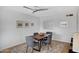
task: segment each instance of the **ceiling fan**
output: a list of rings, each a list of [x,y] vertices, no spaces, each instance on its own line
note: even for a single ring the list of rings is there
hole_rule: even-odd
[[[34,7],[36,8],[36,9],[31,8],[26,6],[23,6],[23,7],[28,9],[32,11],[32,13],[34,13],[40,11],[44,11],[49,9],[45,8],[38,8],[38,10],[36,7],[38,7],[38,6]]]

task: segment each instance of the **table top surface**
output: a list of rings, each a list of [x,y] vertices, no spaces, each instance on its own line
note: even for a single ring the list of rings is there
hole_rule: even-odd
[[[38,34],[34,36],[34,39],[37,40],[44,40],[42,39],[48,36],[49,35],[45,34],[43,35]]]

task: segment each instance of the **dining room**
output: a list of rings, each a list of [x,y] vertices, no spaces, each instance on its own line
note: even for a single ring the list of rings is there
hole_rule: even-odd
[[[1,31],[0,36],[1,39],[0,44],[0,52],[7,53],[69,53],[69,49],[71,48],[70,43],[71,43],[71,39],[73,35],[73,33],[77,32],[79,31],[78,22],[79,24],[78,17],[78,13],[79,7],[77,6],[36,6],[38,7],[34,6],[0,6],[0,20],[1,18],[0,22],[1,22],[0,24],[1,28],[0,33]],[[76,51],[75,47],[73,50]]]

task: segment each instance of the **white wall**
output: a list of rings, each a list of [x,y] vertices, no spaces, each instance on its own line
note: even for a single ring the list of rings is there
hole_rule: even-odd
[[[53,39],[56,40],[66,42],[70,42],[72,36],[75,31],[76,33],[76,17],[77,7],[56,7],[52,9],[52,11],[51,15],[48,15],[48,17],[44,18],[43,25],[43,30],[41,31],[52,31],[53,33]],[[69,17],[66,17],[66,14],[71,14],[69,13],[73,13],[73,16]],[[61,25],[61,22],[64,22],[62,21],[67,22],[67,23],[66,27],[65,25]]]
[[[1,49],[1,18],[2,17],[0,16],[0,47]],[[0,10],[1,11],[1,8],[0,6]],[[1,15],[1,12],[0,13],[0,14]]]
[[[1,47],[0,45],[1,49],[2,49],[10,47],[21,43],[25,42],[25,36],[33,34],[33,32],[35,32],[39,31],[39,25],[40,27],[39,19],[40,18],[36,17],[25,14],[12,10],[10,10],[10,8],[5,7],[1,8],[4,10],[0,11],[2,14],[0,14],[0,15],[2,19],[0,20],[2,24],[1,23],[1,27],[2,31],[0,30],[2,33],[1,34],[2,36],[0,37],[2,37],[0,42],[2,43],[0,43]],[[30,22],[34,22],[34,26],[33,27],[25,28],[16,28],[16,20],[29,20]]]

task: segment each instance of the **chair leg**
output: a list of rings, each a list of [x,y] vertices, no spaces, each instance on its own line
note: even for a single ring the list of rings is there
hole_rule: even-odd
[[[49,50],[52,46],[53,45],[49,44],[47,45],[48,49]]]
[[[26,54],[28,51],[28,45],[26,48]]]
[[[29,47],[29,49],[30,53],[33,53],[33,47]]]
[[[49,44],[47,44],[47,50],[49,50]]]
[[[28,47],[27,45],[26,52],[27,54],[28,51]],[[31,49],[31,53],[33,53],[33,48],[29,48]]]
[[[33,47],[32,49],[32,54],[33,52]]]
[[[52,47],[52,45],[50,44],[51,49]]]

